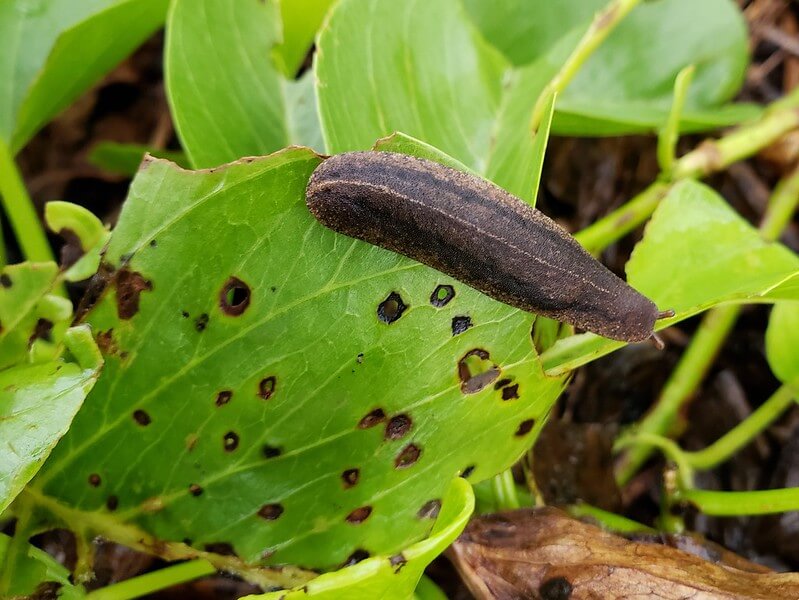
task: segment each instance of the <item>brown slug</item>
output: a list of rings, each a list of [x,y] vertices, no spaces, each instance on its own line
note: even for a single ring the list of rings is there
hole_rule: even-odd
[[[663,316],[653,302],[625,283],[583,249],[575,239],[545,215],[502,189],[481,178],[423,159],[389,152],[349,152],[326,159],[311,175],[306,194],[307,207],[319,222],[333,230],[410,257],[459,280],[508,305],[562,321],[609,338],[631,342],[642,341],[652,336],[655,320]]]

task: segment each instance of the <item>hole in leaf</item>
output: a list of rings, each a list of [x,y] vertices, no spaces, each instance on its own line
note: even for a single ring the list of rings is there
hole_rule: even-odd
[[[519,426],[515,434],[517,436],[523,436],[529,433],[533,428],[535,424],[535,419],[527,419],[529,420],[522,421]]]
[[[217,395],[215,403],[218,408],[229,403],[232,398],[233,392],[230,390],[221,390]]]
[[[464,478],[468,478],[474,471],[476,467],[475,465],[470,465],[463,469],[463,470],[460,475],[460,477]]]
[[[369,558],[371,554],[367,551],[362,549],[355,549],[345,561],[342,566],[343,567],[351,566]]]
[[[421,519],[435,519],[438,515],[440,511],[441,507],[441,501],[438,499],[433,499],[428,501],[421,507],[417,513],[417,516]]]
[[[237,449],[239,444],[239,438],[238,434],[232,431],[228,431],[224,436],[223,440],[224,450],[227,452],[231,452]]]
[[[204,545],[205,551],[216,554],[226,556],[236,556],[235,551],[231,543],[225,542],[216,542],[214,543],[209,543]]]
[[[250,303],[251,293],[249,286],[241,280],[232,276],[225,282],[220,292],[219,299],[219,304],[222,311],[226,314],[232,316],[239,316],[246,310]]]
[[[497,390],[504,387],[508,385],[512,382],[512,378],[505,378],[498,380],[494,385],[494,389]]]
[[[519,399],[518,389],[520,385],[516,384],[506,386],[502,390],[502,399],[506,401],[513,399]]]
[[[455,336],[465,332],[467,330],[472,326],[471,318],[468,316],[455,316],[452,320],[451,327],[452,331],[452,335]]]
[[[491,361],[489,353],[485,349],[475,348],[466,353],[458,362],[458,374],[461,381],[461,391],[466,394],[471,394],[479,392],[498,378],[501,372],[500,368]]]
[[[379,320],[387,324],[392,324],[400,318],[407,307],[398,293],[392,291],[386,299],[378,305],[377,314]]]
[[[106,506],[109,511],[114,511],[118,508],[119,502],[117,495],[112,495],[107,498]]]
[[[276,377],[270,376],[261,380],[259,384],[259,390],[258,395],[264,400],[268,400],[274,394],[276,387]]]
[[[0,274],[0,285],[4,288],[8,288],[12,287],[13,283],[11,278],[8,274],[2,273],[4,274]]]
[[[455,291],[452,285],[438,285],[431,295],[430,302],[434,307],[441,308],[450,302],[455,297]]]
[[[409,415],[401,414],[391,418],[386,425],[384,438],[387,440],[395,440],[400,439],[409,433],[412,427],[412,421]]]
[[[402,568],[407,562],[407,560],[402,553],[397,554],[389,557],[389,562],[393,569],[395,574],[399,573]]]
[[[404,447],[395,459],[395,468],[400,469],[408,468],[417,462],[421,454],[421,450],[416,444],[409,444]]]
[[[352,524],[359,524],[365,521],[369,517],[372,512],[372,506],[363,506],[354,510],[346,516],[346,521]]]
[[[283,513],[284,509],[281,504],[278,503],[264,504],[258,511],[258,516],[266,520],[275,520],[279,518]]]
[[[152,422],[151,418],[147,412],[141,409],[138,409],[133,412],[133,418],[138,425],[143,426],[148,426]]]
[[[376,408],[366,415],[361,419],[358,425],[359,428],[364,429],[373,427],[385,420],[386,416],[385,411],[381,408]]]
[[[282,451],[280,448],[268,445],[264,445],[262,448],[262,455],[268,459],[277,457],[281,455]]]
[[[343,471],[341,476],[343,483],[345,489],[352,487],[358,483],[360,473],[358,468],[346,469],[348,470]]]

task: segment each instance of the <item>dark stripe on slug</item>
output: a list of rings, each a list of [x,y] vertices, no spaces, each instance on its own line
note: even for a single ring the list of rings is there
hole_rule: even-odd
[[[545,215],[490,182],[427,160],[386,152],[351,152],[329,158],[315,170],[307,187],[307,207],[321,223],[336,231],[411,257],[459,280],[508,305],[567,322],[607,337],[625,341],[641,341],[651,336],[658,313],[655,305],[591,257],[571,236]]]

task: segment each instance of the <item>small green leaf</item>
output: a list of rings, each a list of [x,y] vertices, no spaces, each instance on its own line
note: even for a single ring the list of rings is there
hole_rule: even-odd
[[[101,241],[106,233],[106,229],[100,220],[89,210],[73,203],[61,201],[49,201],[45,207],[45,220],[49,228],[56,233],[60,233],[66,230],[78,238],[81,248],[84,252]]]
[[[12,151],[17,152],[50,119],[142,43],[164,20],[168,0],[83,0],[77,4],[70,0],[9,0],[0,4],[0,36],[3,46],[0,56],[0,134],[11,141]]]
[[[174,0],[169,13],[165,54],[165,79],[173,118],[184,149],[194,167],[211,167],[247,156],[265,155],[291,144],[317,143],[315,108],[310,80],[287,81],[270,60],[271,49],[278,42],[280,26],[276,2],[221,2],[213,0]]]
[[[799,335],[799,302],[779,302],[773,307],[766,332],[766,351],[769,364],[775,376],[784,383],[799,383]]]
[[[0,514],[4,510],[39,469],[55,445],[68,429],[74,416],[97,379],[102,361],[98,359],[96,347],[92,359],[85,332],[74,334],[71,338],[82,358],[89,365],[59,360],[45,363],[12,367],[0,371],[0,439],[5,440],[0,447]]]
[[[60,342],[72,316],[72,305],[68,300],[49,294],[53,287],[58,268],[54,263],[24,263],[5,267],[0,275],[0,355],[0,369],[27,361],[28,353],[35,344],[40,359],[48,360],[57,354]]]
[[[443,500],[440,513],[429,537],[392,556],[371,557],[355,565],[319,576],[301,588],[247,597],[252,600],[299,600],[303,598],[313,598],[319,600],[335,600],[341,598],[380,598],[386,600],[404,600],[412,597],[415,588],[426,566],[449,546],[465,527],[474,508],[474,497],[470,485],[463,479],[457,478],[451,482]],[[426,598],[436,597],[429,593]]]
[[[439,150],[433,146],[422,141],[402,133],[398,132],[385,138],[378,140],[372,148],[376,151],[393,152],[412,155],[421,158],[427,159],[460,171],[478,175],[471,169],[462,163]]]
[[[764,241],[757,230],[747,223],[711,188],[690,179],[674,185],[658,207],[646,228],[644,238],[636,247],[627,266],[628,281],[635,288],[652,299],[661,310],[672,309],[677,313],[674,318],[658,321],[656,327],[660,329],[722,303],[773,302],[780,299],[799,300],[799,257],[781,244]],[[582,334],[559,341],[541,357],[548,374],[563,373],[625,345],[590,334]]]
[[[544,106],[543,115],[540,125],[535,133],[532,150],[533,157],[531,167],[533,171],[532,187],[529,195],[525,197],[530,205],[535,207],[539,188],[546,150],[549,138],[551,124],[554,113],[557,93],[551,93]]]
[[[139,168],[146,153],[155,157],[169,160],[183,167],[188,167],[188,159],[183,151],[153,149],[147,146],[135,144],[125,144],[105,141],[94,145],[87,159],[90,164],[110,172],[133,177]]]
[[[0,597],[11,598],[33,597],[38,598],[57,598],[61,600],[77,600],[85,597],[85,591],[80,587],[73,585],[70,579],[70,572],[47,553],[25,542],[17,544],[15,539],[0,533]]]
[[[288,78],[292,78],[296,75],[312,45],[315,35],[334,0],[279,0],[282,29],[282,42],[275,47],[275,59],[283,74]]]

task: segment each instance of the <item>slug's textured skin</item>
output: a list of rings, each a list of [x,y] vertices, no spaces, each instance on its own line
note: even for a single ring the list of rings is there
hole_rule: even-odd
[[[329,157],[314,171],[307,188],[307,206],[316,219],[333,230],[413,258],[479,290],[489,296],[517,308],[557,319],[612,339],[633,342],[651,337],[658,314],[656,306],[593,258],[569,234],[550,219],[512,195],[485,180],[423,159],[387,152],[352,152]]]

